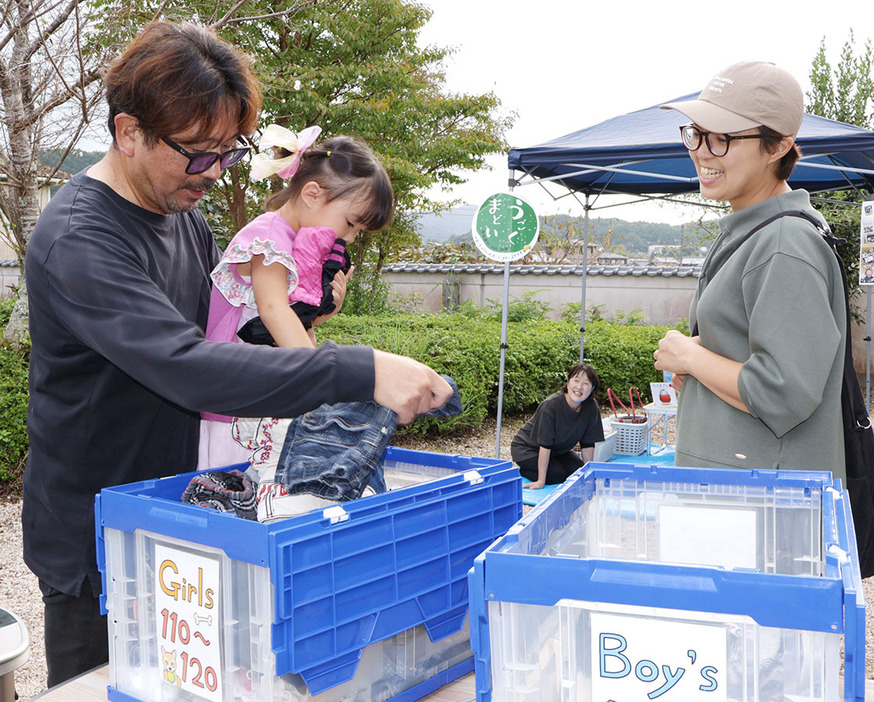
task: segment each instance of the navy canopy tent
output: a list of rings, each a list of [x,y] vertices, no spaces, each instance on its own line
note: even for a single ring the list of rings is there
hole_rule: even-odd
[[[645,199],[669,199],[674,195],[699,192],[698,179],[692,162],[680,139],[679,127],[689,122],[689,118],[674,110],[663,110],[654,106],[612,118],[601,123],[532,147],[510,150],[508,158],[512,187],[539,183],[555,198],[583,195],[587,233],[589,210],[594,208],[591,201],[601,195],[625,195]],[[812,193],[850,189],[874,191],[874,132],[805,113],[797,140],[803,154],[788,183],[794,188],[803,188]],[[496,456],[500,456],[500,442],[506,327],[506,308],[502,337]],[[584,320],[586,305],[585,271],[587,247],[583,247],[581,310],[580,361],[584,356]],[[508,291],[509,263],[505,265],[505,308]],[[676,102],[695,99],[696,93],[664,102]],[[551,186],[560,186],[558,195]]]
[[[689,122],[688,118],[674,110],[662,110],[655,106],[612,118],[601,123],[532,147],[510,150],[508,160],[510,171],[521,172],[514,185],[555,183],[568,192],[596,196],[601,194],[664,195],[698,192],[698,183],[693,164],[680,140],[679,127]],[[793,188],[803,188],[813,193],[851,188],[874,190],[874,132],[806,113],[797,140],[804,156],[789,181]],[[665,102],[673,102],[695,99],[696,93]]]

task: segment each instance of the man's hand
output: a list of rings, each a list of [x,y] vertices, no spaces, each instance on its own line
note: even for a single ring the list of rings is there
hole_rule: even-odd
[[[397,412],[399,424],[409,424],[417,417],[443,406],[452,395],[452,390],[448,383],[429,367],[410,358],[380,351],[375,349],[374,354],[375,386],[373,399],[378,403]]]

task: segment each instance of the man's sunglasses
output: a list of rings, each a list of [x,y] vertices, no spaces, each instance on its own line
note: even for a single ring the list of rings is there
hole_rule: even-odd
[[[244,158],[250,151],[249,147],[234,148],[222,153],[214,152],[191,153],[172,140],[166,137],[161,137],[162,141],[170,147],[184,156],[188,159],[188,164],[185,170],[187,174],[193,175],[202,173],[208,170],[218,161],[222,170],[226,169],[236,164]]]

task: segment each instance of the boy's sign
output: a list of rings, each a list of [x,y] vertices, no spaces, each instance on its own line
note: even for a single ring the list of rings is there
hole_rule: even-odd
[[[594,612],[591,616],[593,685],[591,700],[603,701],[648,700],[687,702],[722,702],[726,700],[726,674],[727,648],[724,626],[648,619]]]

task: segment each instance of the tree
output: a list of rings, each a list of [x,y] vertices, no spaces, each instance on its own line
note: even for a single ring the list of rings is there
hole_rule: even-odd
[[[216,27],[220,34],[253,57],[264,95],[262,126],[273,122],[296,131],[315,124],[323,128],[322,138],[345,133],[366,141],[386,166],[396,193],[396,217],[387,231],[359,234],[352,253],[357,269],[347,307],[354,310],[361,286],[376,285],[380,268],[402,248],[419,240],[409,212],[440,208],[425,195],[430,187],[464,182],[463,171],[483,168],[486,155],[507,149],[504,137],[513,117],[496,115],[500,103],[494,94],[468,95],[447,91],[442,63],[451,50],[417,45],[419,32],[431,16],[431,10],[411,0],[320,0],[300,3],[289,0],[244,0],[245,15],[257,22],[220,19],[237,6],[228,0],[167,0],[163,1],[103,0],[108,3],[128,3],[120,14],[133,18],[127,24],[135,26],[154,13],[168,19],[193,18]],[[220,243],[259,213],[265,196],[283,186],[276,178],[266,185],[250,182],[246,165],[229,170],[203,203],[214,228],[220,232]]]
[[[377,271],[392,252],[416,237],[408,211],[433,206],[424,194],[431,185],[463,182],[459,170],[480,168],[486,155],[507,148],[503,138],[512,118],[492,116],[499,103],[493,94],[474,96],[446,92],[441,65],[449,50],[417,45],[418,32],[430,17],[430,10],[407,0],[245,0],[210,2],[203,0],[92,0],[87,15],[77,0],[61,4],[46,0],[15,0],[2,11],[6,33],[0,40],[0,94],[5,108],[1,119],[0,170],[10,187],[0,200],[0,209],[9,223],[20,258],[38,214],[36,193],[74,146],[88,124],[100,118],[99,70],[148,22],[154,19],[187,20],[207,25],[251,55],[264,92],[263,124],[274,122],[296,130],[318,123],[327,135],[346,133],[366,140],[385,163],[396,189],[398,218],[389,231],[357,237],[355,259],[359,264],[372,247]],[[235,232],[255,215],[268,190],[282,187],[277,181],[267,186],[250,184],[246,167],[229,170],[204,206],[220,217],[212,217],[219,230]],[[50,168],[39,168],[38,157],[49,150],[62,155]]]
[[[851,29],[849,39],[843,44],[839,63],[833,69],[827,58],[824,37],[814,59],[810,73],[811,91],[807,93],[807,111],[816,115],[870,129],[874,123],[874,79],[872,79],[872,66],[874,66],[874,50],[870,40],[866,41],[863,51],[856,55],[854,37]]]
[[[264,91],[263,124],[271,122],[296,130],[316,124],[322,127],[324,136],[347,134],[366,140],[385,164],[394,185],[398,213],[392,226],[382,233],[358,235],[354,257],[359,265],[371,249],[375,272],[401,247],[417,239],[409,212],[436,207],[424,194],[432,185],[463,183],[459,170],[481,169],[486,155],[506,149],[504,135],[512,119],[494,115],[500,103],[494,94],[466,95],[446,91],[442,62],[451,52],[445,48],[417,46],[418,33],[431,16],[431,10],[408,0],[324,0],[301,9],[292,23],[270,19],[253,25],[230,25],[221,33],[256,58],[256,66]],[[235,182],[232,177],[219,192],[232,219],[231,228],[234,232],[257,212],[251,196],[264,194],[247,182]],[[240,193],[250,194],[245,210],[240,205]],[[246,179],[246,169],[240,169],[234,178]],[[264,13],[274,4],[261,0],[253,2],[265,2]]]
[[[824,37],[813,61],[810,73],[811,91],[807,93],[807,111],[812,114],[870,129],[874,128],[874,80],[871,75],[874,64],[874,49],[870,40],[866,41],[864,48],[857,54],[852,29],[848,39],[843,45],[838,63],[834,68],[827,59]],[[866,198],[855,190],[828,194],[820,208],[828,221],[835,236],[847,240],[837,246],[846,266],[851,292],[858,290],[860,207],[847,207],[844,203],[860,203]]]
[[[79,0],[13,0],[0,11],[3,27],[0,31],[0,98],[4,108],[0,116],[0,211],[3,233],[22,263],[30,235],[39,213],[39,191],[52,181],[64,156],[70,152],[90,122],[99,99],[99,68],[104,62],[109,47],[91,44],[86,18]],[[15,344],[26,337],[26,288],[22,283],[19,298],[4,336]],[[40,155],[51,150],[59,155],[54,161],[39,163]]]
[[[99,100],[99,68],[105,60],[106,50],[92,50],[86,18],[78,0],[59,2],[51,0],[14,0],[2,9],[3,30],[0,36],[0,97],[4,107],[0,121],[0,175],[4,187],[0,188],[0,210],[6,222],[9,241],[22,261],[30,233],[39,213],[38,191],[52,181],[63,158],[73,148],[92,118],[94,109]],[[42,153],[55,150],[62,157],[41,165],[39,160]]]

